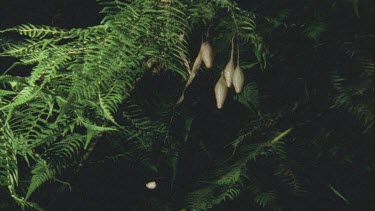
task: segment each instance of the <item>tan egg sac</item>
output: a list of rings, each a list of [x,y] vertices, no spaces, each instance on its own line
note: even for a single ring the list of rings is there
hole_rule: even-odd
[[[197,57],[194,62],[193,66],[191,70],[192,73],[196,73],[199,69],[201,65],[202,59],[202,52],[200,51]]]
[[[234,63],[232,59],[231,59],[226,66],[224,70],[224,77],[227,87],[231,87],[232,83],[232,79],[234,71]]]
[[[238,64],[234,71],[232,80],[234,88],[235,88],[236,93],[240,93],[242,90],[244,83],[244,75],[241,68],[240,69],[240,65]]]
[[[204,63],[207,68],[211,68],[213,65],[213,50],[210,44],[206,41],[207,42],[202,42],[200,51],[202,54],[202,59]]]
[[[222,72],[221,76],[217,82],[215,86],[215,95],[217,104],[217,108],[220,109],[222,108],[224,103],[227,96],[228,90],[228,88],[225,81]]]
[[[231,87],[232,83],[232,79],[235,66],[234,68],[234,64],[233,57],[234,52],[234,48],[233,39],[232,40],[232,45],[230,61],[229,61],[224,70],[224,78],[226,82],[227,86],[227,87]]]
[[[184,99],[184,94],[189,85],[191,84],[195,77],[201,65],[202,59],[202,54],[200,51],[197,57],[194,62],[193,66],[191,70],[187,70],[189,71],[189,77],[188,81],[187,81],[184,89],[179,99],[176,103],[176,105],[180,104]]]

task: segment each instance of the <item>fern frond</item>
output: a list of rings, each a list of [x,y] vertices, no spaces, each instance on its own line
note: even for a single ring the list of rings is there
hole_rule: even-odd
[[[9,104],[4,106],[0,108],[0,110],[12,109],[13,108],[24,104],[34,99],[38,94],[42,87],[33,87],[27,86],[17,94]]]
[[[29,37],[32,38],[37,38],[42,39],[48,36],[50,36],[61,35],[65,33],[65,30],[60,29],[56,27],[44,26],[37,26],[30,24],[23,24],[16,27],[9,29],[6,30],[6,32],[9,32],[14,31],[20,34],[20,35],[24,35]],[[0,32],[1,34],[1,30]]]
[[[11,139],[12,135],[10,133],[7,125],[3,119],[0,120],[2,125],[0,129],[1,134],[0,135],[0,139],[1,143],[0,150],[2,157],[0,164],[0,184],[3,186],[7,186],[12,190],[14,190],[18,183],[18,168],[17,163],[16,150],[13,145],[10,139]]]
[[[41,160],[38,160],[32,171],[33,176],[32,176],[31,180],[25,199],[26,200],[30,197],[32,193],[44,183],[49,180],[53,179],[55,177],[56,173],[56,171],[50,168],[45,160],[39,159]]]

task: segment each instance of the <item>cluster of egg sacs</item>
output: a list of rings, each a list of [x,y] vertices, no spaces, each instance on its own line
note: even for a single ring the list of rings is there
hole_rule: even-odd
[[[228,93],[228,89],[231,88],[232,84],[237,94],[241,92],[244,84],[244,75],[241,68],[239,64],[239,58],[235,67],[233,56],[234,58],[234,50],[233,39],[232,41],[232,47],[230,59],[225,68],[222,72],[220,77],[215,86],[215,95],[218,109],[221,109],[223,106]],[[195,61],[192,69],[196,71],[198,70],[202,60],[207,68],[211,68],[213,65],[213,50],[210,44],[206,41],[207,42],[202,42],[201,46],[200,51],[196,60]]]

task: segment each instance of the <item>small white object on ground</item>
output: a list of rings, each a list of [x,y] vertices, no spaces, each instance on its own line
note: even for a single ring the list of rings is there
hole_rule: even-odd
[[[148,189],[154,189],[158,186],[157,185],[155,181],[151,181],[147,183],[146,186]]]

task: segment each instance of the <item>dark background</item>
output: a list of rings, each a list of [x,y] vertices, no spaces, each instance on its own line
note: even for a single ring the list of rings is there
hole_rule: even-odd
[[[301,85],[297,82],[290,84],[291,78],[310,77],[310,86],[324,90],[328,85],[324,74],[311,68],[322,66],[330,67],[330,61],[340,62],[340,52],[334,50],[345,38],[349,39],[362,32],[370,31],[374,26],[373,12],[362,7],[359,20],[349,3],[331,15],[326,6],[333,1],[252,1],[248,4],[246,0],[239,2],[241,6],[247,7],[264,16],[275,16],[278,11],[286,10],[292,14],[286,22],[290,25],[295,24],[296,27],[275,29],[272,33],[268,33],[268,26],[264,25],[260,29],[265,36],[266,41],[272,50],[279,51],[283,57],[294,58],[280,64],[279,72],[288,73],[290,78],[274,77],[271,86],[266,89],[273,91],[274,97],[273,102],[280,102],[294,96],[298,98]],[[144,181],[148,180],[141,168],[130,167],[121,161],[117,162],[107,161],[105,163],[93,164],[95,160],[103,159],[103,154],[94,153],[91,159],[71,181],[72,191],[62,190],[59,184],[46,185],[41,188],[37,197],[41,204],[49,210],[140,210],[139,205],[143,199],[157,195],[167,188],[160,183],[161,187],[153,192],[144,188]],[[57,26],[64,28],[72,28],[85,27],[99,24],[102,17],[99,13],[101,7],[93,0],[7,0],[0,0],[0,30],[20,24],[28,23]],[[334,196],[329,199],[324,197],[330,194],[322,193],[322,198],[318,195],[313,199],[303,199],[291,203],[291,210],[297,210],[302,207],[307,206],[314,210],[325,208],[332,210],[343,210],[349,207],[352,210],[374,210],[374,190],[373,183],[368,174],[349,167],[349,169],[340,169],[336,172],[325,177],[333,181],[338,177],[349,183],[346,190],[353,200],[353,204],[348,206]],[[310,107],[303,115],[311,116],[315,124],[308,124],[306,131],[299,131],[305,135],[311,133],[325,124],[329,125],[333,122],[343,122],[334,126],[343,131],[350,130],[356,130],[356,124],[342,116],[340,112],[330,113],[323,118],[315,118],[317,113],[325,114],[325,109],[328,105],[328,93],[323,91],[315,96],[317,104]],[[315,41],[298,35],[305,29],[299,26],[316,21],[326,21],[332,30],[319,39],[323,43],[330,43],[326,50],[320,50],[324,53],[317,56],[315,51],[311,50],[317,47]],[[352,148],[358,150],[359,160],[365,163],[372,159],[373,149],[355,146]],[[241,201],[229,202],[228,205],[217,208],[217,210],[241,210],[241,203],[247,199]],[[294,51],[282,52],[285,43],[289,43],[294,46]],[[192,166],[199,166],[199,161],[185,161],[187,170]],[[237,108],[238,104],[229,101],[227,107],[232,108]],[[328,163],[322,165],[322,169],[328,169],[335,165]],[[320,172],[315,169],[309,169],[316,175],[312,176],[319,178]],[[107,149],[105,144],[99,145],[96,150]],[[185,153],[194,157],[194,146],[191,150]],[[295,115],[289,122],[294,122],[301,116]],[[322,20],[316,19],[316,12],[321,13]],[[1,59],[0,67],[8,62]],[[361,45],[368,46],[374,46],[372,42]],[[272,34],[281,32],[285,34],[278,36]],[[320,190],[316,187],[315,194],[325,190]],[[202,124],[206,121],[203,113]],[[361,5],[370,4],[368,0]],[[5,194],[0,193],[0,197],[6,197]],[[308,57],[309,65],[305,64]],[[289,98],[282,97],[288,94]],[[129,207],[132,203],[135,207]],[[241,113],[241,108],[237,113]],[[202,108],[201,113],[205,112]]]
[[[102,7],[94,0],[70,0],[62,1],[54,0],[50,1],[46,0],[16,0],[12,1],[0,0],[0,28],[2,29],[11,27],[20,24],[31,23],[39,25],[43,24],[56,26],[64,28],[74,28],[90,26],[99,24],[101,19],[100,15],[98,13]]]

